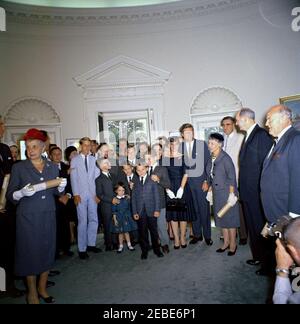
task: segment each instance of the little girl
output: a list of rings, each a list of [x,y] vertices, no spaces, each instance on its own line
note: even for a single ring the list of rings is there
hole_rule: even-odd
[[[119,247],[116,253],[121,253],[123,250],[124,236],[127,243],[128,248],[131,252],[135,250],[131,244],[129,232],[137,230],[137,225],[132,216],[130,205],[130,197],[125,195],[125,189],[124,184],[120,183],[114,187],[114,192],[116,193],[116,197],[121,203],[112,206],[113,222],[112,229],[112,233],[118,234],[119,240]]]

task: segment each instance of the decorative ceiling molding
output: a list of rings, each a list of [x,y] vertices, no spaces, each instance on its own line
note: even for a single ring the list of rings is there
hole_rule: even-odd
[[[5,121],[8,126],[13,125],[39,125],[60,124],[60,117],[50,103],[47,102],[43,99],[35,97],[24,97],[15,101],[10,104],[4,117]]]
[[[101,93],[108,95],[114,88],[114,93],[119,92],[117,94],[121,96],[127,93],[135,95],[136,91],[128,89],[141,87],[146,88],[150,86],[152,89],[161,87],[169,80],[171,73],[154,66],[145,63],[124,55],[120,55],[79,76],[73,78],[77,85],[83,88],[91,96],[97,92],[101,91]]]
[[[237,111],[242,108],[242,103],[240,99],[233,91],[223,87],[219,86],[214,86],[216,87],[211,87],[204,90],[194,99],[191,108],[191,115],[217,114],[221,112],[228,112]]]
[[[190,18],[231,10],[251,5],[259,2],[262,0],[187,0],[161,5],[157,5],[134,8],[91,9],[78,9],[50,8],[12,4],[4,1],[0,1],[0,6],[6,9],[8,22],[15,23],[29,24],[48,25],[85,26],[96,26],[117,25],[153,23]]]

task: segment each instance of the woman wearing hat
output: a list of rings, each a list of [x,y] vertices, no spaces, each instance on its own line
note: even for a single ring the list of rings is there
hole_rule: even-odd
[[[57,178],[59,174],[58,167],[41,156],[45,148],[45,143],[47,139],[43,133],[36,129],[29,129],[25,135],[26,147],[28,159],[15,164],[12,169],[11,178],[7,192],[7,198],[12,202],[17,205],[16,234],[16,250],[15,269],[16,275],[26,277],[28,288],[27,303],[38,304],[41,297],[46,303],[51,303],[55,302],[54,298],[49,295],[46,290],[46,285],[48,277],[48,272],[52,267],[55,259],[56,237],[56,223],[55,202],[54,195],[59,195],[63,192],[66,185],[66,179],[62,179],[60,185],[55,188],[38,191],[28,184],[33,185]]]
[[[224,151],[222,149],[224,138],[220,133],[212,133],[209,138],[208,146],[211,154],[211,158],[207,164],[206,171],[209,176],[209,182],[210,186],[207,199],[213,206],[216,226],[222,228],[224,240],[223,246],[215,252],[222,253],[229,249],[228,255],[231,256],[235,255],[237,247],[236,240],[236,231],[239,226],[239,209],[237,203],[237,188],[235,170],[234,165],[229,155]],[[231,207],[223,217],[219,218],[217,214],[228,202]]]

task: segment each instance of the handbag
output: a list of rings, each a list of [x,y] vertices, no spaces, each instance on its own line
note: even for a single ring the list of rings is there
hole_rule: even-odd
[[[166,210],[168,211],[183,212],[187,211],[187,206],[185,200],[181,198],[182,199],[177,199],[178,198],[174,199],[168,199],[167,202]]]

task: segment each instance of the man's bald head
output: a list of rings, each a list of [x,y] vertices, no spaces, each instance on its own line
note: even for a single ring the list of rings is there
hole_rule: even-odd
[[[267,114],[266,122],[266,126],[269,128],[269,132],[272,136],[276,137],[287,127],[292,124],[292,112],[289,108],[284,105],[275,105],[270,108]]]

